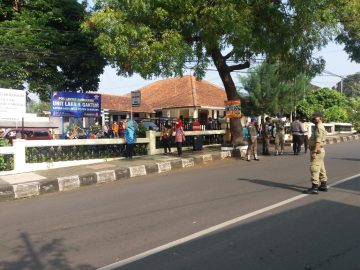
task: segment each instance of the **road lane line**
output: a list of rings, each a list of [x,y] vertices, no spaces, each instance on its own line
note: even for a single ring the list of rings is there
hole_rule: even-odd
[[[309,194],[302,194],[274,204],[249,213],[230,220],[208,228],[174,241],[168,243],[155,248],[136,255],[122,260],[106,266],[96,269],[98,270],[109,270],[117,268],[139,260],[171,248],[185,243],[209,234],[227,227],[250,218],[264,213],[288,204],[303,198],[309,196]],[[329,186],[330,187],[337,185],[356,178],[360,177],[360,174],[358,174],[353,176],[343,179],[337,181]]]
[[[337,181],[332,184],[328,185],[328,187],[333,187],[342,183],[346,182],[355,178],[356,178],[360,177],[360,174],[356,174],[358,175],[351,176],[347,178],[343,179]]]

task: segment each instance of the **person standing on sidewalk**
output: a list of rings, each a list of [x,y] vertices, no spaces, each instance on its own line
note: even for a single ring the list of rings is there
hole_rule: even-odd
[[[182,142],[186,141],[185,140],[185,134],[183,128],[183,123],[181,119],[178,119],[176,123],[175,136],[175,141],[177,148],[178,156],[182,156]]]
[[[133,120],[129,120],[124,131],[124,137],[126,145],[125,152],[125,157],[131,159],[132,159],[133,155],[133,151],[136,140],[136,135],[134,122]]]
[[[303,135],[305,131],[303,126],[301,122],[300,121],[300,117],[298,116],[296,116],[296,120],[291,123],[292,140],[293,144],[293,149],[294,155],[299,155],[300,151],[301,153],[302,135]]]
[[[251,151],[254,157],[254,160],[259,161],[258,157],[257,156],[257,138],[256,119],[254,118],[253,117],[248,125],[248,135],[249,133],[248,139],[248,143],[247,154],[246,152],[247,159],[245,160],[250,161],[250,159]]]
[[[114,138],[118,138],[119,136],[118,132],[119,130],[119,126],[116,121],[114,121],[111,128],[112,129],[112,133]]]
[[[171,139],[173,131],[172,127],[169,124],[167,120],[161,131],[160,140],[162,142],[164,149],[164,154],[166,155],[168,151],[171,153],[171,148],[170,143],[171,145]]]
[[[304,193],[309,194],[318,194],[318,191],[328,191],[327,182],[327,176],[325,167],[324,162],[325,155],[325,151],[324,147],[326,139],[326,131],[323,124],[323,115],[319,112],[315,112],[312,117],[312,121],[315,125],[315,129],[309,141],[310,151],[310,167],[312,187],[304,191]]]

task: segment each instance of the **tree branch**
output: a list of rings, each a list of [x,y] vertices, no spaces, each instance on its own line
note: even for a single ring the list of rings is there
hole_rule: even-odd
[[[245,69],[250,67],[250,63],[249,61],[245,61],[244,63],[231,66],[228,67],[229,71],[232,72],[232,71]]]
[[[225,60],[229,59],[234,53],[234,51],[229,52],[226,56],[225,54],[224,58]]]

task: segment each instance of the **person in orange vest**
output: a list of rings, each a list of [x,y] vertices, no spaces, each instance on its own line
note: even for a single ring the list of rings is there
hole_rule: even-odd
[[[114,121],[112,125],[112,130],[114,138],[118,138],[119,137],[118,130],[119,132],[119,127],[116,121]]]

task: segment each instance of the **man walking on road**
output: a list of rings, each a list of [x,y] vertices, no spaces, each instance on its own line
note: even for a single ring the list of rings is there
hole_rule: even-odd
[[[327,179],[326,170],[324,165],[325,151],[324,147],[326,138],[326,131],[323,124],[323,115],[319,112],[315,112],[312,117],[312,121],[315,125],[315,130],[312,135],[309,141],[310,151],[310,160],[311,162],[310,167],[312,187],[304,191],[305,193],[310,194],[318,194],[318,191],[328,191],[327,183]]]

